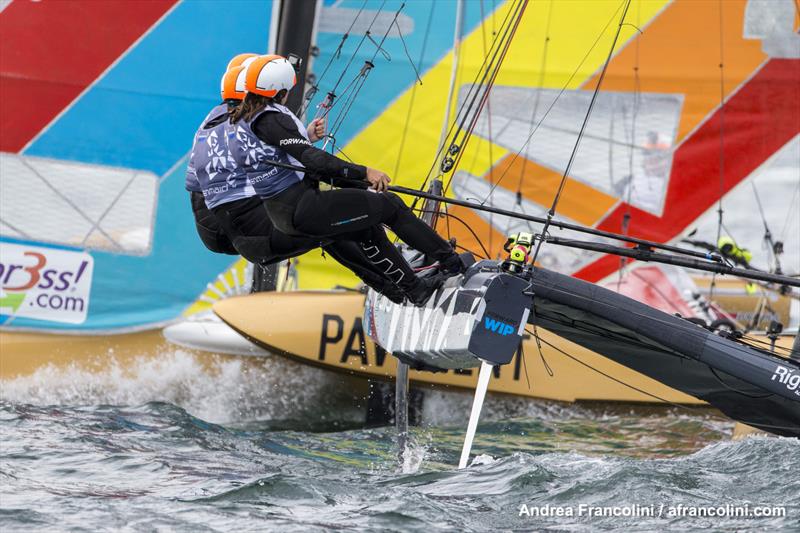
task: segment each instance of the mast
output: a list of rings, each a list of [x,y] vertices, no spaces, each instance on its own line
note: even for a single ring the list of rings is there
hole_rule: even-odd
[[[308,70],[308,63],[312,46],[311,42],[315,32],[318,6],[317,0],[281,0],[277,23],[277,34],[275,38],[275,53],[287,57],[291,53],[303,59],[297,76],[297,89],[290,91],[287,106],[291,109],[295,110],[299,108],[303,100],[305,82]]]
[[[304,88],[307,71],[312,39],[314,35],[316,26],[315,22],[318,5],[318,0],[277,0],[273,5],[268,42],[268,52],[274,52],[287,57],[292,53],[302,59],[297,77],[297,89],[290,92],[287,104],[290,109],[298,109],[303,101]],[[277,289],[278,263],[268,266],[254,265],[251,292],[262,292],[273,291]]]

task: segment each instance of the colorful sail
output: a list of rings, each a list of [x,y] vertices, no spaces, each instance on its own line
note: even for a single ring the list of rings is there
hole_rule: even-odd
[[[195,127],[218,100],[219,75],[232,55],[242,51],[265,51],[269,33],[272,2],[264,0],[219,3],[160,1],[97,2],[78,0],[71,2],[12,2],[0,10],[2,106],[0,117],[0,251],[3,274],[0,301],[0,324],[6,328],[92,332],[149,328],[175,318],[202,293],[207,283],[234,261],[208,252],[197,239],[183,181],[187,155]],[[66,302],[56,284],[48,285],[44,275],[64,274],[73,283],[83,261],[93,266],[65,290],[72,299],[82,294],[85,316],[76,317],[77,301]],[[39,271],[41,280],[24,293],[16,287],[28,285],[33,277],[27,269]]]

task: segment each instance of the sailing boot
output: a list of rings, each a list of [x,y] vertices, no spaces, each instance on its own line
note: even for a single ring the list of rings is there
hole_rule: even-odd
[[[453,275],[461,274],[466,270],[466,266],[454,249],[453,245],[442,237],[432,228],[416,216],[412,212],[398,196],[391,193],[384,193],[389,201],[395,206],[394,216],[388,221],[388,225],[402,241],[412,248],[424,253],[429,258],[439,262],[441,267],[440,271]]]
[[[469,265],[475,262],[474,256],[470,253],[459,254],[453,251],[439,260],[439,270],[451,276],[465,273]]]
[[[405,293],[411,303],[417,306],[422,306],[426,305],[430,298],[437,290],[441,288],[445,281],[453,275],[443,272],[436,272],[435,274],[423,277],[417,277],[418,283],[414,283]]]
[[[416,305],[424,305],[433,293],[441,286],[443,279],[437,276],[422,278],[418,277],[397,248],[390,242],[383,229],[379,227],[373,227],[366,233],[360,243],[366,256],[377,269],[403,292],[410,301]]]
[[[404,301],[406,295],[397,285],[387,280],[380,286],[374,285],[369,286],[394,303],[401,305]]]
[[[402,304],[405,296],[404,292],[366,257],[362,246],[346,239],[345,241],[335,241],[327,244],[322,248],[341,264],[347,267],[361,279],[364,284],[382,294],[395,303]]]

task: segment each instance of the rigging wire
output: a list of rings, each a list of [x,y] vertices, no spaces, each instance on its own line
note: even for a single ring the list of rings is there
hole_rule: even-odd
[[[496,62],[497,56],[504,42],[508,35],[508,31],[522,2],[518,2],[513,9],[509,10],[504,18],[503,31],[503,36],[495,35],[488,53],[484,54],[484,60],[480,68],[477,72],[474,80],[470,87],[454,123],[458,125],[449,146],[457,145],[458,135],[464,130],[464,126],[471,115],[472,109],[477,101],[482,89],[486,92],[490,89],[484,85]],[[485,40],[485,29],[482,24],[481,28],[483,37]]]
[[[634,52],[635,60],[633,69],[634,75],[633,107],[631,128],[629,158],[629,176],[626,193],[626,208],[622,221],[621,234],[628,236],[630,223],[632,215],[632,196],[634,185],[634,155],[636,148],[636,127],[640,104],[640,92],[641,90],[639,72],[640,46],[640,36],[637,35]],[[628,258],[620,257],[620,261],[618,273],[617,291],[619,292]],[[641,23],[640,16],[641,0],[637,0],[637,30]],[[610,170],[613,169],[613,162],[610,162]]]
[[[780,274],[782,273],[781,268],[779,254],[772,236],[765,214],[758,191],[755,185],[755,181],[751,181],[751,184],[761,219],[764,226],[764,232],[763,242],[767,250],[767,255],[772,258],[768,264],[768,271]]]
[[[538,241],[531,263],[535,263],[539,253],[543,244],[553,217],[555,216],[557,207],[567,179],[579,147],[581,139],[589,120],[600,89],[615,49],[631,0],[625,0],[623,12],[611,46],[588,107],[586,115],[580,129],[573,149],[563,174],[557,190],[551,207],[547,214],[547,219],[542,230],[542,236]]]
[[[364,0],[361,6],[346,32],[343,35],[336,49],[327,62],[320,76],[308,90],[304,96],[304,101],[298,114],[301,118],[305,114],[311,101],[318,92],[319,88],[334,60],[340,58],[343,47],[358,19],[362,13],[366,5],[368,0]]]
[[[491,103],[491,97],[489,97],[486,106],[487,110],[488,144],[489,159],[490,165],[494,165],[493,148],[494,141],[493,137]],[[481,31],[483,50],[484,55],[487,55],[486,43],[485,28],[482,24]],[[492,250],[493,231],[489,231],[488,240],[488,249]],[[480,12],[481,20],[484,20],[484,0],[480,0]],[[494,25],[494,9],[491,16],[492,24],[492,31],[493,37],[496,36]],[[490,227],[494,227],[493,220],[494,215],[490,212],[488,222]],[[488,173],[489,180],[491,185],[494,178],[494,172],[490,169]],[[475,153],[477,157],[478,152],[476,149]]]
[[[499,56],[493,66],[488,80],[484,86],[485,75],[480,87],[485,87],[469,124],[465,131],[462,126],[457,130],[449,150],[451,154],[456,150],[455,160],[447,171],[451,173],[450,178],[444,188],[445,193],[447,191],[457,170],[483,110],[489,99],[490,94],[517,30],[521,22],[522,17],[528,4],[528,0],[522,0],[519,4],[512,21],[506,29],[500,42],[502,46],[495,51],[494,57]],[[461,141],[458,140],[458,134],[462,134]],[[471,103],[468,112],[473,105]],[[476,98],[479,93],[476,91]]]
[[[553,0],[549,0],[545,29],[545,34],[540,64],[538,81],[536,85],[536,94],[533,107],[531,112],[530,125],[528,137],[531,138],[536,122],[536,117],[540,105],[542,88],[544,84],[549,44],[551,39],[550,34],[553,6]],[[528,161],[527,156],[523,160],[516,191],[516,203],[522,211],[522,196],[521,191]]]
[[[424,190],[428,182],[431,178],[437,165],[444,154],[445,147],[454,143],[447,143],[452,133],[456,130],[457,126],[462,120],[463,116],[466,112],[467,102],[471,100],[473,92],[477,92],[480,86],[479,79],[482,73],[488,71],[490,56],[485,56],[480,66],[476,72],[474,80],[468,87],[466,95],[462,102],[458,107],[455,119],[449,125],[445,124],[447,131],[439,145],[436,154],[431,163],[431,166],[422,184],[419,189]],[[500,27],[504,28],[509,21],[513,10],[509,9]],[[489,50],[493,50],[496,45],[499,41],[499,35],[496,35]],[[458,54],[456,58],[460,57],[461,49],[459,44]],[[464,66],[458,61],[458,70]],[[447,115],[449,118],[449,109],[450,104],[448,101]],[[454,95],[454,91],[451,90],[450,98]],[[453,86],[453,82],[451,78],[451,87]]]
[[[550,104],[541,118],[530,133],[526,140],[512,158],[510,162],[506,167],[503,173],[488,194],[487,199],[501,183],[516,160],[527,147],[530,143],[535,134],[546,119],[560,98],[567,89],[603,36],[616,17],[623,4],[620,4],[617,9],[608,20],[606,24],[597,36],[595,40],[579,63],[559,91],[555,98]]]
[[[453,96],[455,91],[456,82],[460,77],[462,67],[461,60],[461,43],[463,35],[463,26],[465,14],[465,0],[457,0],[452,50],[453,50],[453,61],[451,67],[450,77],[445,105],[445,114],[441,129],[438,145],[438,150],[432,161],[431,166],[419,190],[424,189],[438,160],[447,135],[449,135],[448,125],[450,121],[450,116]],[[418,197],[414,197],[411,208],[415,208],[419,199]],[[447,220],[448,238],[450,238],[449,229],[449,222]],[[448,208],[445,203],[445,210]]]
[[[720,115],[719,138],[719,188],[717,232],[715,243],[719,243],[720,238],[722,234],[723,224],[724,168],[725,159],[724,154],[725,105],[724,80],[724,46],[723,23],[723,4],[722,0],[718,0],[719,10],[719,70],[720,92]],[[716,273],[714,273],[711,280],[708,299],[713,300],[714,293],[716,285]]]
[[[399,24],[396,19],[392,22],[397,30],[404,52],[415,73],[415,77],[419,85],[423,84],[420,76],[420,72],[418,66],[414,62],[408,50],[408,46]],[[427,40],[427,36],[430,28],[430,23],[432,19],[432,15],[433,7],[429,13],[428,26],[426,30],[426,35],[425,40]],[[421,66],[422,58],[420,58],[419,62]]]
[[[536,332],[532,332],[526,328],[525,331],[546,345],[563,355],[589,369],[617,383],[640,393],[669,405],[693,412],[699,409],[698,407],[693,407],[683,404],[676,403],[639,388],[609,374],[576,357],[555,345],[542,338]]]
[[[528,0],[523,0],[517,3],[513,11],[509,11],[507,15],[508,22],[498,42],[496,35],[493,43],[498,43],[497,47],[489,50],[485,57],[492,57],[469,98],[469,102],[463,114],[450,146],[463,144],[463,139],[469,134],[469,129],[465,130],[466,120],[476,120],[491,89],[491,82],[487,83],[487,78],[490,80],[499,67],[498,54],[505,50],[513,37],[513,33],[510,33],[511,28],[518,24]],[[479,105],[475,113],[471,113],[473,108],[477,104]],[[485,40],[485,28],[482,27],[482,35]],[[462,142],[457,142],[461,134]],[[513,13],[509,20],[508,16]]]
[[[353,53],[351,54],[345,67],[341,72],[339,77],[330,92],[335,93],[345,76],[354,59],[360,50],[362,45],[370,34],[372,28],[382,12],[387,0],[383,0],[380,6],[376,11],[374,16],[367,29],[362,36],[361,40],[358,43]]]
[[[370,23],[358,43],[355,49],[349,58],[345,66],[331,90],[327,94],[324,100],[319,104],[314,118],[326,118],[337,101],[337,96],[336,92],[349,69],[354,59],[360,50],[370,33],[372,28],[382,12],[386,0],[383,0]],[[343,92],[347,93],[347,89]]]
[[[399,175],[400,167],[411,120],[411,115],[414,107],[418,86],[415,82],[412,86],[410,98],[402,135],[399,145],[398,153],[395,165],[393,176]],[[429,14],[418,62],[421,71],[425,55],[434,17],[434,12],[436,8],[436,3],[432,3]],[[419,85],[423,85],[420,79]],[[419,80],[419,73],[417,77]]]
[[[331,134],[334,138],[343,124],[361,90],[363,87],[369,74],[374,67],[374,64],[378,54],[383,51],[383,47],[384,43],[401,12],[407,4],[403,3],[395,13],[392,21],[380,41],[376,46],[376,50],[370,59],[366,61],[357,75],[344,92],[345,94],[352,86],[352,91],[347,97],[344,108],[337,117],[331,130]],[[332,107],[337,103],[335,102],[330,106]],[[328,113],[331,111],[329,107]]]
[[[644,390],[640,390],[633,386],[609,375],[559,348],[556,346],[542,339],[543,342],[563,355],[588,368],[612,380],[632,389],[676,407],[689,411],[696,411],[702,409],[702,407],[697,407],[680,404],[661,398]],[[796,429],[793,427],[774,424],[767,424],[760,421],[753,421],[741,418],[736,419],[742,423],[763,428],[780,429]],[[716,371],[710,365],[706,365],[718,381],[726,388],[732,392],[750,397],[755,397],[748,395],[730,387],[716,375]],[[763,397],[775,396],[771,393]]]
[[[449,135],[448,125],[450,124],[450,116],[455,88],[457,80],[460,80],[463,69],[463,65],[461,62],[461,44],[463,37],[463,27],[465,15],[464,0],[458,0],[456,6],[455,23],[453,41],[453,61],[451,67],[450,77],[445,105],[445,114],[440,133],[440,138],[437,147],[440,151],[445,142],[447,135]],[[427,176],[429,176],[441,152],[437,152]]]

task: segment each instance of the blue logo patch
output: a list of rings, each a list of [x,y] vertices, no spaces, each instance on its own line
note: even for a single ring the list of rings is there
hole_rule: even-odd
[[[493,319],[489,317],[485,317],[484,321],[484,325],[485,329],[504,336],[514,333],[517,329],[515,327],[509,324]]]

